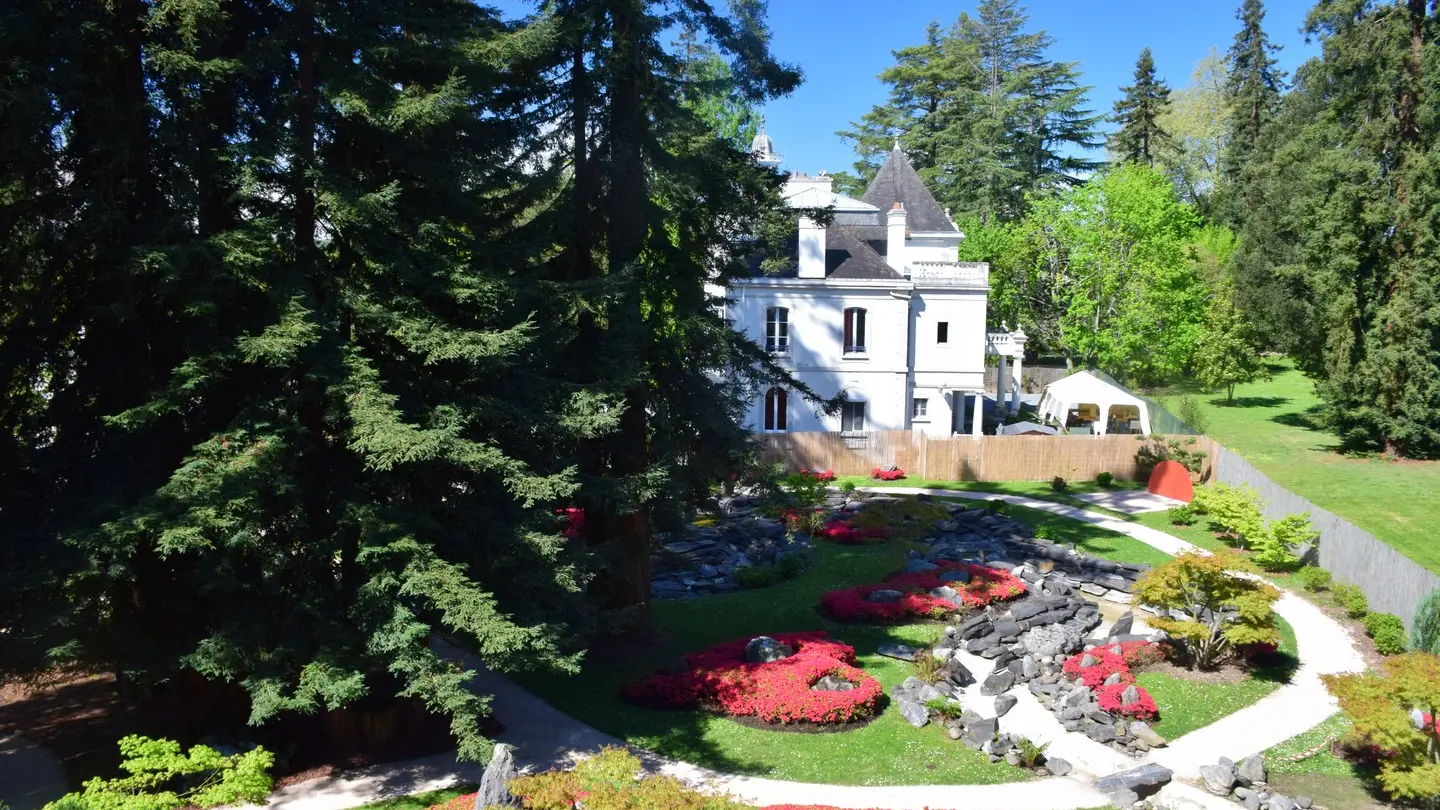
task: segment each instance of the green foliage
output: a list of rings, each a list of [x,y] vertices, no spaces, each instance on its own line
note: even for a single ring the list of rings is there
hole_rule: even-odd
[[[85,782],[82,791],[69,794],[47,805],[47,810],[175,810],[182,807],[208,808],[241,803],[264,803],[274,782],[268,774],[275,760],[270,752],[258,747],[246,753],[226,756],[207,746],[194,746],[187,753],[177,742],[134,735],[120,739],[121,769],[127,775],[111,779],[96,777]]]
[[[943,662],[936,658],[930,650],[921,650],[916,653],[914,663],[916,677],[930,684],[937,682],[944,674]]]
[[[1104,471],[1097,474],[1095,480],[1098,487],[1107,488],[1111,486],[1114,480],[1113,474],[1107,471]]]
[[[993,498],[986,501],[985,508],[988,514],[993,515],[1004,514],[1008,503],[1002,499],[997,498]]]
[[[1227,403],[1233,401],[1235,385],[1269,378],[1268,369],[1257,348],[1259,342],[1251,325],[1236,306],[1228,285],[1224,285],[1212,293],[1204,328],[1196,345],[1193,361],[1195,376],[1207,390],[1225,390]]]
[[[1180,397],[1178,405],[1178,417],[1196,431],[1203,434],[1208,430],[1208,420],[1198,399],[1192,395],[1187,395]]]
[[[1190,526],[1197,522],[1197,516],[1195,508],[1189,504],[1185,504],[1168,509],[1167,515],[1171,524],[1182,526]]]
[[[1166,632],[1181,645],[1192,667],[1211,668],[1240,646],[1262,643],[1278,643],[1273,604],[1280,596],[1279,591],[1266,583],[1235,575],[1233,571],[1245,569],[1244,561],[1229,551],[1207,556],[1188,552],[1146,573],[1136,584],[1133,593],[1141,603],[1179,611],[1185,617],[1146,619],[1150,624]],[[1234,618],[1226,622],[1223,614],[1234,611]]]
[[[1120,88],[1125,95],[1114,104],[1113,121],[1119,125],[1118,130],[1109,136],[1108,147],[1114,162],[1133,162],[1153,166],[1161,153],[1171,148],[1170,137],[1159,123],[1168,110],[1170,102],[1170,90],[1164,81],[1156,76],[1154,61],[1150,48],[1145,46],[1139,55],[1134,71],[1134,84]]]
[[[1048,524],[1042,524],[1033,528],[1033,536],[1038,539],[1044,539],[1054,541],[1061,540],[1060,532],[1052,526]]]
[[[616,747],[604,747],[597,755],[584,759],[572,770],[558,770],[518,778],[508,783],[511,793],[525,797],[525,806],[533,810],[571,810],[582,797],[587,810],[648,810],[652,808],[672,808],[676,810],[744,810],[744,806],[726,797],[692,790],[674,777],[646,775],[639,759],[624,749]]]
[[[948,721],[959,717],[965,710],[960,702],[944,697],[937,697],[925,702],[924,706],[929,713],[939,716],[942,721]]]
[[[1419,804],[1431,801],[1440,791],[1440,741],[1432,724],[1426,729],[1417,729],[1408,714],[1413,708],[1437,717],[1440,712],[1440,660],[1431,654],[1417,652],[1386,658],[1380,673],[1321,675],[1327,687],[1338,699],[1341,709],[1355,724],[1346,741],[1358,746],[1373,746],[1381,751],[1379,783],[1393,801]]]
[[[1173,92],[1168,110],[1159,117],[1158,125],[1171,136],[1169,146],[1160,150],[1158,164],[1172,179],[1182,200],[1194,205],[1201,214],[1209,218],[1214,208],[1214,198],[1221,170],[1221,154],[1224,147],[1228,114],[1228,99],[1225,89],[1229,73],[1225,58],[1213,49],[1199,60],[1191,74],[1190,84]]]
[[[1063,477],[1059,476],[1054,476],[1050,482],[1050,488],[1056,492],[1064,492],[1068,490],[1069,486]]]
[[[872,503],[849,520],[856,528],[873,527],[890,527],[892,539],[910,543],[918,542],[933,533],[935,522],[950,520],[950,514],[943,505],[933,501],[922,501],[913,496],[899,496],[896,501],[889,503]]]
[[[856,492],[858,488],[855,482],[851,481],[844,481],[839,486],[839,490],[841,494],[847,497],[851,496]]]
[[[1218,483],[1197,489],[1194,500],[1207,516],[1211,530],[1228,536],[1228,541],[1244,548],[1250,548],[1256,541],[1265,541],[1265,525],[1258,492],[1248,486],[1235,487]]]
[[[1296,574],[1296,579],[1305,590],[1312,592],[1326,590],[1330,587],[1332,580],[1332,573],[1325,569],[1313,565],[1302,567]]]
[[[1309,521],[1309,513],[1288,515],[1281,519],[1270,523],[1251,543],[1255,561],[1268,570],[1283,570],[1299,563],[1297,552],[1304,548],[1312,548],[1318,545],[1319,535]]]
[[[1400,654],[1407,650],[1407,642],[1403,622],[1398,616],[1388,613],[1368,613],[1364,618],[1365,632],[1374,640],[1378,653],[1388,656]]]
[[[737,568],[732,579],[741,587],[751,589],[768,587],[779,583],[797,578],[805,571],[809,563],[808,554],[797,552],[786,552],[774,565],[751,565]]]
[[[1333,597],[1339,605],[1345,609],[1348,616],[1355,619],[1364,617],[1368,611],[1368,599],[1359,586],[1349,583],[1338,583],[1331,586],[1331,592]]]
[[[827,485],[813,476],[798,473],[787,476],[782,483],[791,504],[803,510],[808,510],[823,503],[826,496]]]
[[[1049,743],[1038,744],[1027,737],[1022,736],[1015,741],[1022,767],[1034,768],[1043,761],[1045,753],[1049,747]]]
[[[1162,461],[1173,460],[1180,464],[1191,473],[1199,473],[1202,469],[1203,462],[1207,455],[1204,451],[1194,449],[1196,442],[1193,438],[1184,440],[1173,438],[1167,440],[1159,437],[1142,437],[1138,437],[1140,444],[1135,456],[1137,471],[1142,479],[1147,479],[1154,468]]]
[[[1440,590],[1433,591],[1421,600],[1416,609],[1411,628],[1411,644],[1414,651],[1440,654]]]

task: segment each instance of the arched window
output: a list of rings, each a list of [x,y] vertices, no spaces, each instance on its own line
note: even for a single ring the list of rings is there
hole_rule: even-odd
[[[866,333],[866,310],[862,308],[847,308],[844,312],[844,331],[843,354],[863,354],[867,352]]]
[[[790,344],[788,309],[784,307],[768,307],[766,321],[766,350],[774,354],[784,354],[789,352]]]
[[[769,432],[786,432],[788,423],[787,396],[786,390],[776,387],[768,390],[765,396],[764,407],[764,431]]]

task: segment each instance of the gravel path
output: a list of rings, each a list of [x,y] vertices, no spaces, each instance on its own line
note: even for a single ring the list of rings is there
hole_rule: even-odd
[[[648,766],[696,785],[725,790],[740,799],[757,804],[826,804],[850,808],[883,807],[892,810],[920,810],[927,808],[1004,807],[1008,810],[1070,810],[1107,805],[1108,799],[1088,784],[1094,777],[1141,764],[1079,734],[1069,733],[1024,688],[1012,692],[1020,701],[1002,720],[1002,727],[1052,744],[1050,754],[1070,760],[1076,768],[1072,776],[1006,784],[867,787],[800,783],[722,774],[652,755],[647,758]],[[1151,753],[1149,760],[1173,769],[1177,777],[1195,779],[1199,767],[1225,756],[1238,760],[1313,727],[1336,711],[1336,704],[1320,683],[1319,674],[1362,670],[1365,664],[1344,629],[1308,602],[1287,594],[1275,608],[1295,630],[1302,663],[1292,682],[1262,700]],[[505,677],[482,671],[475,684],[478,691],[493,694],[507,726],[501,740],[517,746],[516,759],[531,771],[567,764],[619,740],[561,713]],[[426,761],[379,767],[351,776],[295,785],[274,795],[268,806],[280,810],[346,810],[377,799],[476,779],[474,770],[436,756]],[[1050,501],[985,493],[886,486],[876,492],[981,500],[997,498],[1122,533],[1169,554],[1203,550],[1161,531]],[[1177,780],[1158,795],[1163,804],[1177,808],[1238,808],[1235,804]],[[977,687],[967,706],[990,708],[992,699],[979,697]],[[985,672],[989,663],[977,659],[972,671]]]

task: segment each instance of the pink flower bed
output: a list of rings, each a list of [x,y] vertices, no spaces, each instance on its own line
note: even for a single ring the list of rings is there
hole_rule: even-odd
[[[1102,710],[1112,714],[1142,720],[1151,720],[1158,716],[1158,709],[1151,695],[1142,687],[1136,684],[1130,665],[1138,662],[1162,660],[1165,656],[1164,648],[1147,641],[1131,641],[1091,649],[1072,656],[1065,661],[1062,667],[1064,673],[1073,680],[1078,680],[1094,692]],[[1121,703],[1123,692],[1133,684],[1138,694],[1138,700],[1128,704]],[[1119,682],[1105,685],[1105,681],[1118,673]],[[1087,655],[1094,662],[1088,666],[1081,666]],[[1120,649],[1119,655],[1113,650],[1117,645]]]
[[[996,602],[1015,598],[1026,593],[1025,583],[1011,573],[973,564],[946,561],[939,563],[939,568],[925,572],[898,574],[879,584],[865,585],[828,592],[821,596],[821,609],[836,620],[875,623],[894,623],[918,619],[942,618],[963,608],[974,609]],[[870,602],[865,598],[877,590],[896,590],[904,594],[897,602]],[[956,571],[969,572],[970,582],[944,581],[941,574]],[[957,591],[957,597],[948,599],[930,595],[931,590],[947,585]]]
[[[722,643],[685,657],[686,671],[677,673],[659,672],[625,686],[625,698],[642,705],[681,708],[699,707],[714,708],[730,716],[753,716],[771,723],[842,723],[872,716],[884,691],[879,681],[854,666],[854,647],[828,639],[825,632],[776,633],[771,638],[796,650],[791,657],[768,663],[748,663],[744,657],[749,638]],[[835,675],[857,685],[849,691],[813,691],[810,687],[826,675]]]
[[[839,519],[828,522],[818,533],[819,538],[839,544],[850,545],[864,545],[884,542],[890,539],[892,533],[889,526],[855,526],[850,519]]]
[[[562,533],[563,537],[574,539],[583,535],[585,527],[585,515],[583,509],[577,507],[557,508],[554,513],[563,519],[565,523]]]
[[[837,476],[833,469],[817,470],[811,470],[805,469],[800,471],[800,475],[812,478],[821,482],[830,482],[836,480]]]
[[[894,481],[903,479],[906,477],[903,470],[886,470],[879,468],[873,468],[871,475],[872,479],[883,481]]]

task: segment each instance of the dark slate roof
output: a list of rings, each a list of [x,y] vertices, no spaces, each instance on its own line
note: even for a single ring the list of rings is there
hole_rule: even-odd
[[[957,230],[928,190],[908,159],[899,148],[892,150],[861,198],[865,202],[880,208],[884,217],[897,201],[902,203],[907,213],[907,228],[912,232],[941,232]]]
[[[879,229],[878,241],[863,232],[878,230],[873,228],[855,228],[843,226],[832,226],[826,230],[826,277],[842,279],[882,279],[899,280],[904,278],[886,263],[883,255],[885,248],[884,229]],[[784,278],[798,277],[798,235],[791,235],[784,248],[788,266],[783,272],[776,273],[771,277]],[[764,254],[757,252],[749,256],[749,268],[753,276],[765,276],[759,265]]]

